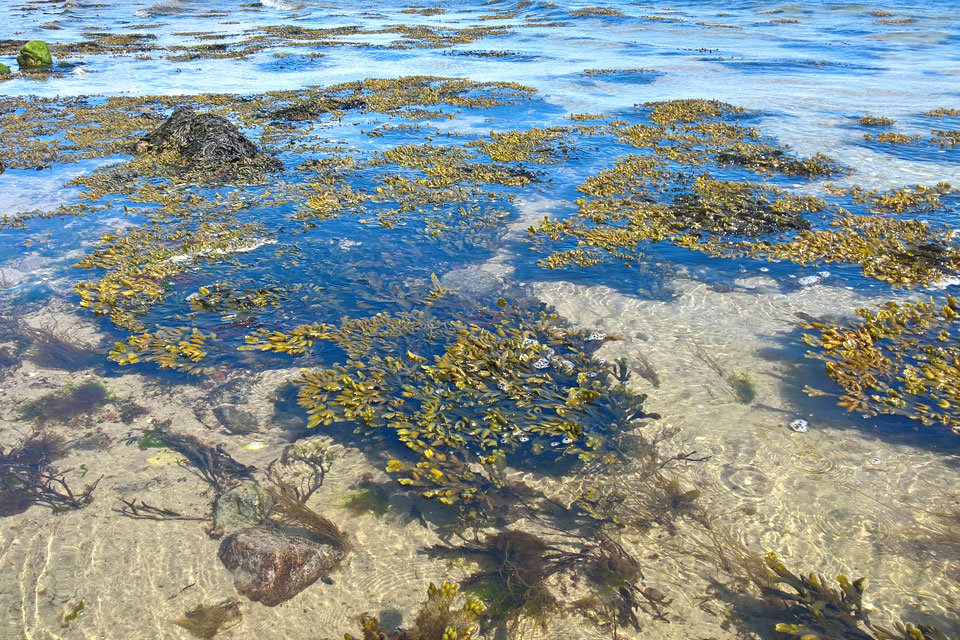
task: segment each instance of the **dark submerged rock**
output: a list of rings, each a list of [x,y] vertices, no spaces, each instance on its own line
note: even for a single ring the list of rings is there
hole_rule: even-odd
[[[184,157],[193,163],[205,166],[233,163],[265,158],[254,143],[247,138],[229,121],[221,116],[199,113],[188,107],[180,107],[175,109],[170,118],[159,127],[140,140],[137,145],[138,150],[172,151]],[[279,161],[268,157],[268,165],[279,166]]]
[[[345,551],[328,544],[323,544],[267,526],[251,526],[239,530],[225,538],[221,543],[218,554],[225,567],[233,573],[235,586],[242,595],[268,606],[274,606],[288,600],[321,578],[326,579],[330,571],[340,563],[345,555]]]
[[[256,416],[250,412],[231,405],[223,405],[213,408],[212,412],[223,427],[230,433],[236,435],[248,434],[258,431],[258,421]]]

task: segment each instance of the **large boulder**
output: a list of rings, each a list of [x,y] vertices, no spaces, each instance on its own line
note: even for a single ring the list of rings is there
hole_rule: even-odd
[[[226,118],[210,114],[198,113],[187,107],[175,108],[170,118],[159,127],[140,140],[137,145],[138,150],[153,150],[163,152],[173,151],[196,165],[211,166],[264,158],[255,144],[248,139]],[[279,164],[275,159],[269,158],[267,164]]]
[[[239,530],[228,536],[221,542],[218,555],[225,567],[232,572],[238,592],[250,599],[268,606],[274,606],[288,600],[321,578],[325,578],[344,558],[345,551],[331,545],[319,543],[304,537],[287,533],[271,526],[250,526]]]
[[[18,64],[21,68],[30,69],[52,66],[52,57],[46,44],[43,41],[35,40],[26,43],[21,49],[17,59]]]
[[[10,67],[4,64],[0,63],[0,76],[9,75],[11,74],[11,70]]]

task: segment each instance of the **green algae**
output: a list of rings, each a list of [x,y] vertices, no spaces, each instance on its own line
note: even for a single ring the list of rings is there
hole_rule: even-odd
[[[32,40],[23,45],[17,58],[18,64],[22,70],[30,70],[40,68],[49,67],[53,64],[53,60],[47,45],[44,41]]]
[[[389,494],[384,487],[365,481],[358,490],[347,493],[336,505],[344,509],[354,516],[360,516],[368,513],[378,517],[382,516],[389,511]]]

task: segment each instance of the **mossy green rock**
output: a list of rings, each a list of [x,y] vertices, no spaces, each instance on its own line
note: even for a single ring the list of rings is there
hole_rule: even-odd
[[[34,68],[52,65],[52,57],[46,44],[42,41],[28,41],[21,49],[17,59],[19,66],[23,68]]]
[[[8,75],[12,72],[11,71],[10,67],[4,64],[0,63],[0,76],[7,75]]]
[[[214,523],[217,528],[228,532],[246,526],[260,524],[266,521],[267,514],[273,503],[273,499],[267,492],[254,482],[244,482],[225,493],[217,500],[214,513]]]

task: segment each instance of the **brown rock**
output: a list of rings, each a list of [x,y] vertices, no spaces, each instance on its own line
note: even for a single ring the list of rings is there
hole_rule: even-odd
[[[267,606],[273,606],[284,602],[329,573],[344,557],[344,552],[340,549],[299,536],[290,534],[270,526],[250,526],[239,530],[225,538],[221,543],[218,555],[223,563],[234,575],[235,586],[240,593],[252,600],[258,601]]]

